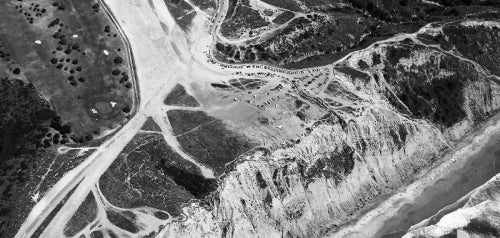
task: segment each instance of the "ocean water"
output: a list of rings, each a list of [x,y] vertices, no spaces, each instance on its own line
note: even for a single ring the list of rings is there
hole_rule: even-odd
[[[385,238],[395,238],[402,237],[411,226],[416,224],[423,220],[428,218],[439,212],[443,208],[454,203],[474,189],[483,184],[495,175],[500,172],[500,131],[490,137],[487,143],[483,148],[467,158],[465,165],[446,177],[438,180],[431,186],[427,187],[421,195],[417,198],[415,203],[403,206],[399,210],[396,216],[387,221],[375,236]],[[430,222],[437,223],[440,218],[448,212],[443,212]]]

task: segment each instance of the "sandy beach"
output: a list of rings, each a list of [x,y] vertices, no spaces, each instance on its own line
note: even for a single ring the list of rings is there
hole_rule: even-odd
[[[421,171],[409,185],[380,202],[377,206],[364,213],[353,223],[341,228],[336,232],[328,237],[343,237],[354,238],[381,237],[385,238],[400,237],[405,234],[407,229],[424,219],[428,218],[443,208],[453,203],[500,172],[500,134],[500,115],[496,115],[485,123],[474,132],[470,134],[451,151],[429,168]]]

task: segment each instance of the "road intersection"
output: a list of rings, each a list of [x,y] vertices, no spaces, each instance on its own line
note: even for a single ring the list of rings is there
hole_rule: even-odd
[[[165,111],[174,109],[164,106],[163,100],[177,84],[188,85],[192,82],[223,82],[235,77],[245,77],[245,75],[266,74],[285,76],[305,73],[309,70],[283,70],[263,65],[241,65],[235,66],[211,61],[210,52],[218,27],[212,27],[208,14],[198,14],[193,21],[191,31],[186,33],[175,22],[162,0],[139,1],[135,0],[102,0],[101,4],[111,16],[122,34],[126,35],[128,50],[133,57],[137,88],[139,103],[134,116],[121,128],[104,142],[81,164],[64,175],[37,203],[17,233],[16,238],[31,237],[61,202],[65,202],[55,216],[50,221],[40,237],[64,237],[65,225],[84,201],[88,194],[92,193],[100,205],[97,219],[100,225],[112,226],[103,214],[102,204],[108,204],[98,190],[99,179],[126,146],[142,128],[148,117],[152,117],[162,130],[162,135],[169,146],[185,159],[198,165],[204,176],[211,179],[215,176],[211,170],[198,163],[182,150],[174,135]],[[148,220],[149,225],[141,230],[142,235],[158,229],[158,220],[144,212],[135,210],[135,214]],[[212,21],[214,25],[220,25],[225,15],[223,6]],[[114,232],[126,236],[132,235],[114,226]],[[90,225],[84,230],[74,237],[91,231]],[[175,109],[192,110],[192,108],[175,107]],[[227,7],[227,0],[221,5]]]

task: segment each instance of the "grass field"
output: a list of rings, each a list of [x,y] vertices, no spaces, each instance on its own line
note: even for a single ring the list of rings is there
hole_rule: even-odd
[[[115,27],[96,1],[61,0],[52,2],[22,1],[11,1],[0,2],[0,57],[0,75],[18,78],[27,82],[33,83],[42,96],[48,100],[62,120],[70,125],[73,134],[72,139],[77,142],[88,141],[105,130],[117,127],[128,117],[134,106],[134,95],[129,64],[123,40]]]
[[[215,191],[217,183],[215,179],[207,179],[202,176],[197,166],[185,160],[171,150],[169,146],[165,143],[161,135],[155,134],[143,134],[135,137],[111,166],[109,170],[101,177],[100,182],[101,189],[108,201],[117,206],[124,208],[131,208],[145,206],[149,206],[169,212],[173,216],[178,216],[181,212],[181,205],[192,199],[202,199],[211,192]],[[129,178],[130,174],[136,175]]]
[[[227,128],[221,120],[208,116],[205,112],[194,111],[172,110],[168,112],[168,116],[173,128],[173,131],[182,147],[182,148],[196,160],[210,167],[219,175],[225,171],[226,165],[237,159],[239,156],[255,147],[254,143],[244,136],[232,131]]]
[[[176,106],[196,107],[200,105],[199,104],[194,97],[188,94],[182,85],[176,85],[176,86],[163,102],[167,105]]]

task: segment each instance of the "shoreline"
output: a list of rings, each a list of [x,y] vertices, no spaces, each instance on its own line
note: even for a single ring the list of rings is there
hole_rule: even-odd
[[[495,164],[500,158],[497,154],[500,150],[497,145],[500,143],[500,131],[495,131],[489,138],[485,145],[466,159],[460,167],[456,168],[452,168],[444,178],[439,178],[432,184],[424,189],[414,203],[405,206],[398,211],[398,216],[388,220],[380,230],[379,233],[383,238],[396,237],[396,234],[401,234],[406,233],[414,225],[421,222],[426,219],[432,218],[431,221],[438,222],[441,217],[455,209],[461,199],[469,195],[500,172]]]
[[[372,205],[360,211],[353,221],[341,227],[336,231],[325,236],[326,237],[345,237],[349,238],[366,237],[381,237],[387,233],[384,229],[387,224],[392,221],[394,217],[398,217],[400,210],[417,202],[429,187],[436,186],[442,179],[446,179],[456,172],[464,169],[470,163],[470,159],[482,151],[496,135],[500,137],[500,113],[497,114],[479,125],[471,132],[460,141],[454,145],[454,148],[447,152],[429,167],[420,171],[406,184],[401,189],[382,197]]]

